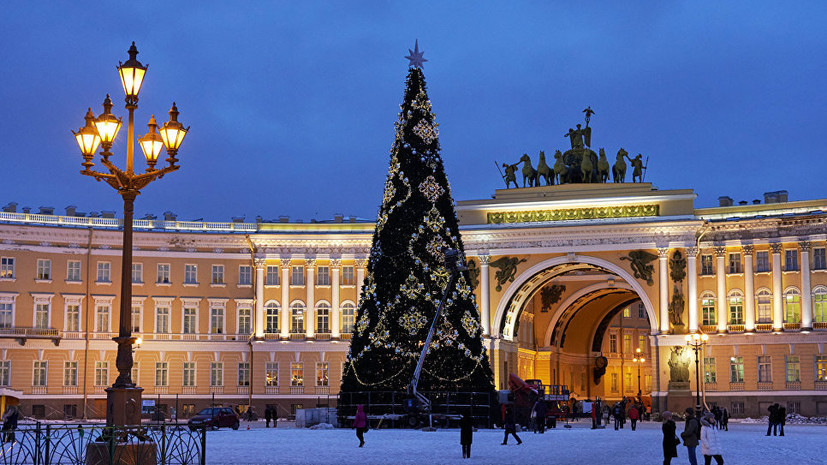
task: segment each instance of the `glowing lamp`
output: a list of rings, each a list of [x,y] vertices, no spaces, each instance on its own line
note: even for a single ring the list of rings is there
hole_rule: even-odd
[[[161,150],[163,147],[163,142],[160,135],[156,131],[158,126],[153,114],[148,124],[149,132],[143,136],[139,138],[139,143],[144,153],[148,167],[147,170],[149,171],[153,169]]]
[[[79,128],[78,132],[73,132],[80,149],[84,157],[91,160],[101,142],[101,139],[93,123],[94,119],[95,119],[90,107],[85,117],[86,123],[84,127]]]
[[[128,49],[129,58],[125,63],[121,63],[117,68],[119,72],[127,100],[137,101],[138,95],[148,66],[142,65],[136,58],[138,53],[134,40],[129,50]]]
[[[189,126],[185,129],[181,123],[176,120],[179,114],[175,103],[174,101],[169,112],[170,120],[163,125],[159,132],[167,151],[173,153],[177,152],[189,129]]]
[[[104,111],[95,121],[95,125],[105,148],[110,146],[116,137],[122,125],[122,120],[118,118],[111,113],[112,103],[108,93],[103,103]]]

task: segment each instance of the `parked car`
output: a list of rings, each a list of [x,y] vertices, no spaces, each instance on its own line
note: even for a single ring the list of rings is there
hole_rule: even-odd
[[[212,428],[229,427],[236,431],[240,425],[239,417],[230,407],[210,407],[202,410],[188,420],[188,426],[193,430],[203,427]]]

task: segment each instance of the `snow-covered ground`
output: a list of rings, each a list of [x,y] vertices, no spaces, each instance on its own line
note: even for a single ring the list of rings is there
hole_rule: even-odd
[[[265,428],[259,421],[247,431],[245,423],[239,431],[223,430],[208,432],[207,464],[328,464],[333,465],[454,464],[463,462],[457,429],[447,429],[430,432],[391,429],[371,430],[365,434],[366,446],[360,449],[353,429],[327,429]],[[503,430],[480,430],[474,434],[470,463],[503,465],[514,464],[524,465],[558,463],[595,465],[624,464],[641,465],[662,463],[660,423],[645,422],[634,433],[628,426],[622,430],[590,430],[586,423],[575,423],[571,429],[557,427],[540,436],[527,432],[518,433],[524,442],[518,447],[511,437],[507,446],[501,446]],[[785,437],[765,437],[766,425],[731,423],[729,431],[720,431],[720,438],[725,450],[724,458],[727,465],[746,464],[752,465],[788,463],[798,465],[827,464],[827,427],[815,425],[787,425]],[[672,464],[683,465],[688,463],[686,449],[681,445]],[[704,463],[699,449],[699,462]],[[678,433],[684,426],[678,423]]]

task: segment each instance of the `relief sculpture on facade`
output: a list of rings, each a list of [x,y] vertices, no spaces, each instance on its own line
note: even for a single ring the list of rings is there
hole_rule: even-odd
[[[495,278],[497,282],[496,291],[499,292],[502,290],[502,286],[507,282],[513,282],[516,276],[517,266],[520,263],[527,261],[527,259],[523,258],[522,259],[515,257],[501,257],[497,259],[490,261],[489,266],[499,269],[495,274]]]
[[[673,333],[685,333],[685,327],[682,317],[685,307],[685,300],[682,291],[682,282],[686,275],[686,259],[680,250],[676,250],[673,254],[669,261],[670,272],[670,276],[674,282],[673,289],[673,293],[668,308],[669,318]]]
[[[620,257],[620,260],[626,260],[630,261],[630,267],[633,272],[635,278],[643,280],[651,287],[654,283],[652,276],[654,271],[654,266],[649,263],[658,258],[658,255],[642,250],[629,251],[628,256]]]

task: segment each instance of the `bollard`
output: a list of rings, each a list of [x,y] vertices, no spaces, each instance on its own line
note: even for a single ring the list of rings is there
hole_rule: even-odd
[[[201,429],[201,452],[200,465],[206,465],[206,425],[203,425]]]
[[[33,456],[33,465],[39,465],[40,446],[41,426],[40,422],[37,422],[35,432],[35,448]]]

